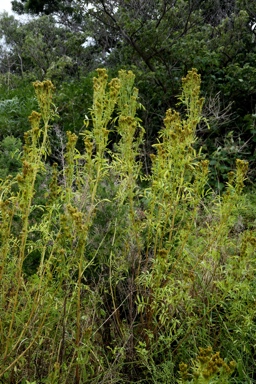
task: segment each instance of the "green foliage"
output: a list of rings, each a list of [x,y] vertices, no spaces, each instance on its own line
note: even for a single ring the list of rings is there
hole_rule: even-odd
[[[138,113],[143,118],[145,131],[144,154],[144,167],[150,169],[150,157],[152,143],[156,142],[165,112],[168,108],[175,108],[176,98],[181,85],[180,80],[191,68],[196,67],[204,79],[201,88],[206,100],[203,112],[211,122],[211,131],[202,128],[198,132],[203,152],[209,155],[210,163],[210,184],[221,193],[228,177],[228,172],[235,169],[235,154],[230,152],[225,143],[233,132],[234,146],[239,149],[239,157],[251,162],[250,176],[253,181],[255,177],[255,131],[254,127],[255,101],[255,21],[256,3],[243,0],[203,1],[193,0],[189,1],[179,0],[171,5],[165,0],[141,2],[118,0],[114,2],[110,0],[85,2],[77,0],[51,1],[15,0],[12,7],[20,13],[38,14],[39,18],[31,19],[25,23],[15,20],[13,16],[3,14],[0,19],[0,34],[8,44],[0,49],[0,70],[8,78],[14,74],[24,77],[29,74],[32,80],[50,78],[60,88],[58,83],[64,82],[70,100],[63,101],[70,113],[62,120],[64,126],[74,132],[74,125],[71,120],[81,129],[80,107],[71,111],[73,98],[84,99],[83,90],[79,85],[80,75],[87,77],[87,73],[102,65],[106,66],[116,74],[119,68],[131,68],[136,75],[141,100],[146,109]],[[231,114],[224,114],[228,105]],[[71,82],[69,91],[66,85]]]
[[[37,103],[31,86],[30,79],[21,79],[14,75],[8,76],[0,76],[0,90],[1,94],[0,107],[0,139],[3,140],[7,136],[13,136],[22,139],[29,126],[28,116],[33,108],[36,108]]]
[[[6,177],[11,175],[14,176],[17,174],[21,167],[20,152],[21,152],[22,144],[20,139],[17,139],[12,136],[6,136],[0,143],[0,177],[1,179],[5,179]]]
[[[18,22],[13,16],[9,16],[5,13],[0,16],[0,36],[4,39],[7,44],[3,48],[1,64],[2,72],[14,73],[24,77],[27,73],[33,79],[40,78],[38,79],[50,78],[56,81],[61,80],[65,77],[76,77],[78,74],[78,66],[88,69],[90,65],[88,62],[88,55],[85,49],[82,45],[85,40],[85,36],[83,32],[77,33],[73,32],[62,26],[57,24],[54,18],[50,16],[43,16],[30,20],[25,23]]]
[[[71,1],[52,0],[48,2],[44,0],[16,0],[12,1],[12,6],[13,10],[19,14],[22,14],[26,12],[29,13],[36,14],[43,13],[47,15],[57,11],[61,11],[67,13],[72,13],[73,9],[73,7],[71,7]]]
[[[256,7],[254,2],[236,0],[231,1],[176,1],[174,6],[168,6],[166,1],[130,2],[117,1],[114,8],[112,1],[94,2],[95,7],[87,13],[91,16],[91,33],[96,40],[100,40],[103,48],[112,42],[110,54],[106,59],[106,64],[110,67],[134,67],[140,91],[140,95],[146,108],[145,115],[146,142],[151,144],[156,140],[161,121],[166,109],[175,105],[174,95],[178,94],[180,86],[180,79],[190,69],[195,66],[203,76],[202,90],[206,99],[203,115],[207,113],[207,108],[212,98],[220,93],[220,109],[217,114],[217,104],[211,110],[210,117],[216,116],[216,120],[210,133],[206,128],[201,136],[203,150],[208,154],[213,154],[213,161],[219,146],[224,147],[223,139],[232,132],[236,147],[244,146],[240,157],[246,159],[254,164],[255,160],[255,147],[253,125],[243,119],[255,113],[255,30],[253,30]],[[215,171],[209,181],[215,189],[225,184],[229,169],[234,170],[233,157],[222,162],[226,166],[209,167]],[[218,118],[229,104],[233,119],[226,116],[224,125]],[[149,154],[150,148],[146,144],[145,152]],[[255,177],[252,165],[251,177]],[[115,44],[112,40],[109,35],[115,37]]]
[[[222,196],[216,196],[208,186],[208,162],[196,147],[196,129],[202,119],[203,100],[200,96],[201,79],[195,68],[182,79],[182,91],[178,105],[183,108],[182,114],[168,108],[157,142],[153,146],[151,173],[144,173],[141,158],[145,132],[137,115],[140,105],[133,72],[121,70],[116,78],[109,81],[106,69],[98,69],[93,81],[93,97],[91,109],[83,122],[84,126],[80,135],[83,146],[77,147],[78,137],[69,130],[58,162],[50,166],[45,162],[51,151],[50,143],[56,111],[53,101],[54,88],[51,81],[35,82],[34,86],[40,113],[33,111],[29,118],[31,128],[25,135],[22,156],[22,167],[17,176],[3,178],[0,185],[0,278],[1,282],[0,301],[0,379],[12,383],[104,383],[115,382],[176,383],[180,378],[179,371],[183,374],[181,383],[212,382],[246,382],[253,379],[255,324],[254,298],[255,244],[256,240],[255,229],[245,211],[246,204],[253,204],[252,199],[244,199],[242,193],[248,166],[247,162],[237,159],[235,171],[229,173],[229,178]],[[229,379],[234,366],[224,362],[218,355],[205,348],[212,344],[228,361],[235,360],[238,367]],[[10,151],[15,139],[5,138],[4,144]],[[195,362],[191,371],[181,364],[191,359]],[[246,222],[246,229],[239,226],[241,220]],[[110,143],[111,137],[115,137],[115,143]],[[246,347],[246,358],[242,355]]]

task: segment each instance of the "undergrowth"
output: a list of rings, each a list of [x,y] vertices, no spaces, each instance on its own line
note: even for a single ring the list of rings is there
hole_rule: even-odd
[[[243,187],[248,167],[246,162],[237,159],[235,171],[229,173],[229,180],[222,196],[216,195],[208,186],[208,161],[195,149],[196,128],[200,121],[203,100],[200,96],[200,77],[194,69],[184,79],[179,103],[184,105],[184,116],[173,110],[167,110],[159,138],[152,148],[150,176],[143,173],[141,152],[144,130],[136,114],[137,109],[142,107],[138,101],[138,91],[134,86],[133,72],[120,71],[118,77],[109,82],[107,72],[100,68],[93,84],[94,92],[93,103],[89,116],[85,118],[82,139],[85,149],[79,152],[76,146],[78,138],[74,133],[67,132],[67,140],[59,161],[51,166],[46,162],[51,150],[49,132],[57,110],[52,101],[54,87],[50,81],[34,83],[39,112],[33,111],[29,118],[32,129],[25,134],[25,144],[22,151],[22,169],[18,175],[3,177],[0,187],[0,210],[1,214],[0,241],[0,338],[0,380],[5,383],[67,384],[73,383],[251,383],[255,381],[253,365],[255,357],[255,246],[256,242],[255,225],[239,226],[243,216],[246,220]],[[114,145],[110,143],[111,134],[118,138]]]

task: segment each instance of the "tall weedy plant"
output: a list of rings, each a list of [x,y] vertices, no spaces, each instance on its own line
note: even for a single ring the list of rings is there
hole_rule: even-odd
[[[45,302],[44,311],[42,311],[42,299],[45,295],[43,273],[39,273],[35,284],[26,283],[22,268],[27,256],[37,249],[41,254],[41,259],[43,264],[47,244],[40,240],[36,241],[35,233],[42,233],[46,238],[50,236],[47,219],[39,224],[34,223],[31,217],[33,212],[42,208],[32,203],[35,196],[35,185],[38,173],[45,173],[44,159],[49,149],[47,141],[48,137],[49,121],[52,115],[51,109],[53,86],[48,80],[42,83],[35,82],[34,86],[42,114],[33,111],[29,118],[32,129],[25,134],[25,142],[23,153],[22,173],[17,175],[15,179],[8,178],[1,185],[1,318],[1,376],[9,378],[8,372],[16,368],[19,361],[24,358],[39,340],[50,306]],[[36,323],[36,329],[31,334],[31,328]],[[40,124],[42,118],[42,126]]]
[[[202,158],[201,153],[194,149],[196,138],[196,126],[200,122],[203,100],[200,96],[200,77],[194,69],[182,80],[183,88],[180,103],[185,106],[185,112],[181,115],[176,111],[168,110],[164,122],[164,127],[161,131],[158,143],[154,145],[155,153],[151,155],[152,161],[152,172],[149,178],[149,185],[144,192],[146,223],[145,227],[146,243],[145,257],[146,269],[138,278],[137,308],[140,315],[140,328],[144,338],[139,341],[136,347],[139,357],[154,382],[174,382],[177,360],[187,359],[200,345],[206,347],[215,343],[216,322],[212,327],[213,315],[223,322],[226,314],[221,313],[220,307],[233,290],[231,286],[223,288],[227,278],[226,267],[239,257],[239,248],[231,233],[237,218],[237,210],[240,203],[243,184],[248,166],[246,162],[238,160],[236,172],[230,174],[230,182],[223,197],[218,197],[207,188],[208,168],[208,161]],[[218,337],[226,339],[223,323],[218,330]]]
[[[50,81],[34,83],[40,111],[30,115],[31,130],[25,134],[22,172],[13,178],[8,177],[0,183],[0,277],[1,281],[0,302],[0,379],[11,384],[32,382],[45,384],[137,382],[162,383],[187,382],[227,382],[235,364],[229,365],[216,354],[212,354],[209,345],[231,360],[237,360],[237,369],[232,382],[251,378],[250,363],[253,355],[255,286],[253,276],[255,268],[254,248],[256,236],[252,229],[237,233],[237,218],[243,204],[242,191],[248,164],[238,159],[236,170],[231,174],[224,194],[218,197],[207,187],[208,161],[194,149],[197,125],[200,121],[203,100],[200,96],[200,77],[194,69],[182,80],[182,93],[179,100],[180,113],[168,109],[157,143],[153,147],[151,172],[149,176],[143,174],[140,152],[144,131],[135,111],[142,106],[138,103],[138,91],[134,86],[134,73],[120,70],[118,77],[109,81],[106,70],[98,69],[93,85],[94,92],[93,103],[82,134],[84,151],[79,152],[76,147],[78,136],[68,131],[65,153],[59,164],[48,165],[46,157],[50,154],[49,131],[56,110],[52,102],[54,87]],[[26,267],[28,260],[39,260],[31,273]],[[238,340],[242,340],[247,349],[247,360],[242,357],[243,350]],[[189,370],[187,362],[192,358],[197,368]],[[45,193],[42,197],[42,177]]]
[[[92,258],[87,258],[86,251],[90,240],[89,236],[98,210],[103,209],[104,202],[110,201],[101,197],[99,191],[112,172],[114,178],[120,178],[114,204],[125,205],[128,199],[130,208],[128,216],[132,216],[133,192],[135,188],[135,179],[132,170],[139,144],[133,144],[133,152],[129,154],[131,163],[125,163],[119,175],[116,168],[124,152],[123,146],[128,136],[131,145],[138,121],[135,117],[138,90],[133,89],[134,74],[121,71],[119,78],[113,80],[108,84],[106,70],[98,70],[98,77],[94,79],[94,97],[91,112],[92,130],[85,129],[83,136],[85,147],[85,153],[79,153],[76,149],[77,136],[68,131],[66,150],[63,169],[59,170],[56,163],[47,174],[45,160],[50,151],[48,137],[49,123],[54,114],[52,99],[53,85],[48,80],[34,85],[41,113],[33,112],[30,117],[31,129],[25,136],[22,173],[14,179],[7,178],[1,185],[1,315],[2,356],[0,367],[0,375],[11,382],[31,378],[31,365],[36,359],[38,365],[44,367],[36,369],[34,376],[52,382],[65,382],[73,377],[76,383],[85,382],[92,373],[97,376],[97,371],[103,373],[105,368],[92,345],[95,335],[97,338],[104,324],[99,325],[100,317],[96,310],[101,301],[97,296],[97,289],[93,293],[83,278],[86,270],[92,266],[100,248],[96,249]],[[108,148],[109,129],[115,107],[117,112],[121,139],[114,155]],[[48,186],[44,205],[35,205],[36,198],[40,191],[36,183],[38,174],[45,174]],[[35,274],[28,276],[23,272],[26,259],[35,253],[40,255],[40,262]],[[112,282],[113,268],[120,266],[124,258],[116,264],[114,251],[106,265],[109,269],[111,299],[114,306],[116,300]],[[121,197],[120,189],[130,197]],[[123,189],[126,182],[129,189]],[[112,313],[106,315],[112,317]]]

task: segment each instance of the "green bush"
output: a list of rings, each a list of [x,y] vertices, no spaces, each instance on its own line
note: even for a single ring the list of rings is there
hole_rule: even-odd
[[[30,114],[31,110],[37,107],[36,101],[31,84],[31,80],[26,78],[22,79],[15,75],[9,74],[8,79],[6,75],[0,75],[0,90],[1,94],[0,107],[0,140],[3,140],[7,136],[12,136],[22,139],[23,135],[29,128],[28,115]]]
[[[0,143],[0,178],[4,180],[7,176],[12,175],[12,176],[16,175],[21,168],[22,162],[21,164],[20,155],[22,147],[21,139],[17,139],[12,136],[6,136]]]

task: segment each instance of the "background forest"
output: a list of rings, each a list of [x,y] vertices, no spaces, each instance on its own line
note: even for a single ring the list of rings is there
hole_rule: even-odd
[[[256,2],[244,0],[165,0],[153,1],[13,0],[14,12],[33,15],[25,23],[3,12],[0,16],[0,35],[3,43],[0,49],[0,220],[0,382],[11,384],[118,383],[256,383],[255,357],[256,317],[255,304],[256,286],[255,282],[256,208],[255,188],[256,138]]]

